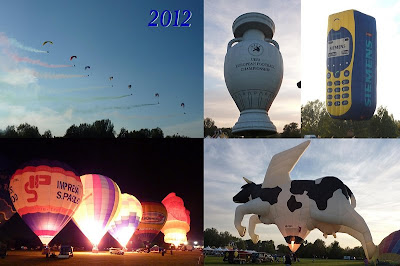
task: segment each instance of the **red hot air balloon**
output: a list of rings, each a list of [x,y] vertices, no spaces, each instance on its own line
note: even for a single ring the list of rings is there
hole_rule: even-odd
[[[170,193],[164,198],[162,202],[165,206],[167,210],[168,214],[168,218],[166,223],[162,229],[162,231],[164,234],[164,242],[174,244],[176,247],[188,241],[186,235],[190,228],[190,212],[185,208],[183,200],[174,193]]]
[[[11,178],[10,183],[9,192],[15,208],[24,221],[39,238],[44,245],[47,245],[69,221],[77,208],[81,202],[83,192],[82,183],[79,177],[66,165],[56,161],[33,161],[28,163],[22,168],[17,170]]]

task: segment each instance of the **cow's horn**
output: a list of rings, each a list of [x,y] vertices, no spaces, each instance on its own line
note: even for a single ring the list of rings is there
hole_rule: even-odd
[[[253,182],[244,177],[243,178],[248,184],[253,183]]]

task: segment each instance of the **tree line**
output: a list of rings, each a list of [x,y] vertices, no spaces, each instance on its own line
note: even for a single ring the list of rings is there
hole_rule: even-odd
[[[122,127],[117,135],[114,129],[114,126],[109,119],[97,120],[93,124],[83,123],[76,125],[74,124],[67,129],[63,137],[66,138],[164,138],[163,130],[160,128],[133,130],[130,131]],[[38,127],[25,123],[18,126],[7,126],[5,130],[0,130],[0,138],[54,138],[50,130],[46,130],[43,134],[40,134]],[[178,134],[164,137],[167,138],[187,138],[186,136],[182,136]]]
[[[273,240],[259,241],[255,245],[250,239],[246,240],[236,237],[227,231],[223,232],[218,232],[218,230],[214,228],[207,228],[204,232],[204,247],[208,246],[217,248],[222,247],[231,246],[232,242],[236,248],[244,250],[254,250],[260,252],[266,252],[270,254],[276,254],[280,255],[289,254],[290,250],[287,245],[280,244],[276,247]],[[347,247],[345,248],[340,247],[339,242],[335,241],[328,246],[327,247],[324,241],[320,239],[316,239],[313,243],[306,240],[304,241],[296,252],[296,256],[304,258],[314,258],[312,257],[320,258],[341,259],[345,256],[355,257],[361,259],[365,257],[363,249],[361,246],[352,248]]]
[[[212,137],[219,133],[218,132],[222,133],[229,138],[237,138],[241,136],[234,135],[232,132],[232,128],[220,128],[216,125],[214,120],[211,118],[205,118],[204,121],[204,137]],[[293,123],[286,124],[283,129],[283,133],[277,133],[273,135],[268,136],[268,137],[273,138],[299,138],[302,136],[301,135],[298,123],[292,122]]]
[[[318,100],[309,102],[301,108],[301,116],[302,120],[301,131],[301,135],[315,135],[322,138],[329,138],[333,137],[340,138],[350,137],[367,138],[395,138],[400,136],[400,122],[394,119],[393,114],[389,114],[388,110],[382,106],[379,107],[371,119],[360,121],[333,119],[331,118],[325,107],[325,103]]]

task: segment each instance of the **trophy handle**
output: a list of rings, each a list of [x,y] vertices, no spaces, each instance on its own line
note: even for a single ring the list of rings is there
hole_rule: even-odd
[[[240,38],[236,38],[231,40],[228,44],[227,47],[227,51],[230,49],[235,42],[239,42],[243,40],[243,39],[241,36]]]
[[[267,38],[265,38],[264,41],[265,41],[272,44],[279,50],[279,44],[274,40]]]

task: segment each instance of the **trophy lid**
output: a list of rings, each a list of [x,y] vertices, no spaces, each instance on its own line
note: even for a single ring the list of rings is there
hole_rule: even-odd
[[[263,32],[266,38],[272,39],[275,31],[275,25],[273,21],[267,16],[261,13],[253,12],[249,12],[251,13],[246,13],[241,15],[235,19],[233,23],[232,28],[235,38],[242,37],[245,31],[249,29],[257,29]]]

